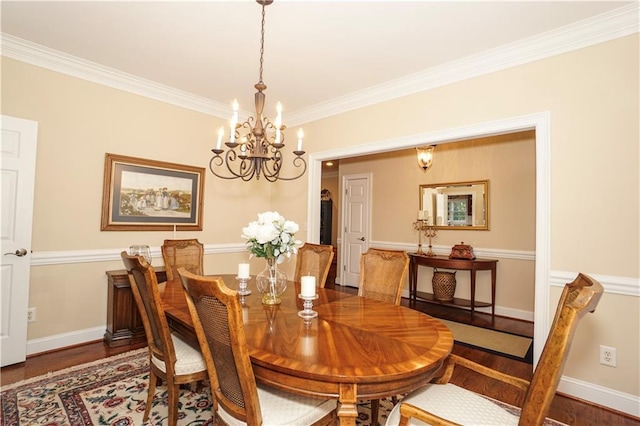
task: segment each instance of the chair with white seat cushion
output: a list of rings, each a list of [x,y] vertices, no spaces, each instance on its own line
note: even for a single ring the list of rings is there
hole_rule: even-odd
[[[236,291],[228,288],[220,277],[206,277],[193,274],[182,268],[178,271],[185,289],[187,304],[207,368],[212,391],[215,416],[215,422],[230,425],[252,425],[321,426],[337,424],[336,400],[315,399],[279,390],[256,383],[249,355],[244,329],[242,307]]]
[[[173,426],[177,425],[179,394],[179,385],[203,381],[207,379],[206,365],[200,352],[181,339],[170,331],[160,297],[156,275],[153,267],[140,256],[130,255],[125,250],[120,254],[127,270],[133,295],[141,317],[147,338],[150,360],[149,389],[143,421],[147,421],[150,413],[157,383],[159,378],[167,382],[168,396],[168,425]]]
[[[603,292],[602,284],[583,274],[579,274],[573,282],[566,284],[560,299],[552,326],[536,369],[530,382],[489,368],[456,355],[450,355],[446,362],[443,375],[433,380],[432,383],[409,394],[391,411],[386,424],[390,426],[422,425],[426,424],[435,425],[539,425],[543,424],[560,381],[572,340],[580,319],[587,313],[595,310]],[[467,368],[493,379],[507,383],[525,393],[520,415],[509,412],[502,406],[480,395],[449,383],[455,365]]]

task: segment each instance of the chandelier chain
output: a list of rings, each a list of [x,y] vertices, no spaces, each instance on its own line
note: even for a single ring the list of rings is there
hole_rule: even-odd
[[[263,3],[262,8],[262,14],[261,29],[260,52],[259,78],[259,83],[263,83],[263,67],[264,45],[265,23],[265,16],[266,12],[265,10],[265,6]]]

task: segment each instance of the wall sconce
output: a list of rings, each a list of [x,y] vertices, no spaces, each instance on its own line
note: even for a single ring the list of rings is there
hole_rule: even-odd
[[[419,165],[425,172],[431,167],[433,160],[433,153],[436,145],[432,145],[427,147],[416,147],[417,153],[417,160]]]

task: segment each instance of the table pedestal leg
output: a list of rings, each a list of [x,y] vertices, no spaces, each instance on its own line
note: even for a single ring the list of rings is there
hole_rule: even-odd
[[[340,426],[355,426],[358,415],[357,408],[357,384],[346,384],[344,383],[340,385],[340,389],[338,409],[338,415],[340,423]]]

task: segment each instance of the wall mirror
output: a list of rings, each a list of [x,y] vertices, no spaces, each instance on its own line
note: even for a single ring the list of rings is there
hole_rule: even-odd
[[[425,220],[428,224],[440,229],[489,230],[489,191],[488,180],[467,182],[419,185],[419,219]]]

